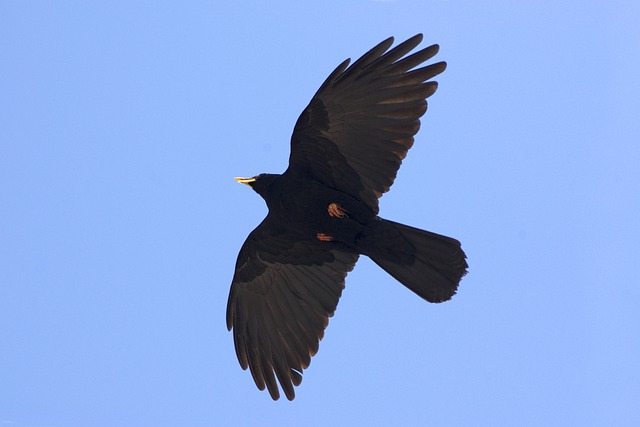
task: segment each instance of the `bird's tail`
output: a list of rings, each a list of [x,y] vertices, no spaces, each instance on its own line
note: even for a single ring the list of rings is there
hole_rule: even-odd
[[[460,242],[451,238],[379,218],[372,223],[359,237],[357,245],[361,252],[369,257],[378,265],[402,284],[424,299],[430,302],[442,302],[450,299],[455,293],[461,279],[466,273],[468,267],[465,254],[461,248]]]

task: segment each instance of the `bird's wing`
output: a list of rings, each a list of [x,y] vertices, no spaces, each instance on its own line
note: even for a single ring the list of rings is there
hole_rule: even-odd
[[[233,331],[235,350],[242,369],[249,368],[256,384],[261,391],[266,387],[274,401],[279,398],[276,377],[289,401],[295,397],[294,386],[299,385],[302,379],[301,372],[309,366],[311,356],[315,355],[329,318],[333,315],[342,291],[347,273],[352,270],[359,256],[337,244],[330,244],[313,241],[295,241],[285,236],[276,234],[265,219],[249,236],[243,245],[238,258],[227,307],[227,328]]]
[[[394,38],[386,39],[348,67],[349,60],[345,61],[334,70],[322,85],[297,121],[292,137],[288,171],[309,174],[329,186],[345,192],[362,201],[374,211],[378,212],[378,198],[387,191],[393,183],[402,160],[413,143],[420,126],[420,117],[427,111],[426,99],[436,91],[438,83],[426,81],[446,70],[446,62],[440,62],[420,68],[414,69],[438,53],[439,45],[433,45],[407,56],[422,40],[422,35],[418,34],[390,50]]]

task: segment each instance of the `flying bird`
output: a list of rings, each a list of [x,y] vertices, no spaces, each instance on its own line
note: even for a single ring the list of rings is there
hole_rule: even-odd
[[[387,38],[349,66],[350,60],[345,60],[326,79],[297,120],[291,140],[289,166],[283,174],[262,174],[249,178],[235,178],[238,182],[248,185],[265,200],[269,210],[265,219],[250,234],[239,252],[228,300],[226,319],[228,329],[233,331],[235,350],[242,369],[249,368],[258,389],[267,389],[274,401],[280,397],[277,381],[289,401],[295,398],[294,386],[300,385],[303,371],[317,351],[330,317],[334,314],[348,274],[361,254],[367,256],[394,278],[422,298],[433,303],[447,301],[453,296],[468,267],[460,242],[452,238],[411,227],[379,217],[378,199],[390,188],[420,126],[420,118],[427,110],[426,99],[437,90],[437,82],[428,81],[445,70],[446,62],[440,62],[417,68],[438,53],[438,44],[411,53],[423,39],[419,34],[390,49],[395,39]]]

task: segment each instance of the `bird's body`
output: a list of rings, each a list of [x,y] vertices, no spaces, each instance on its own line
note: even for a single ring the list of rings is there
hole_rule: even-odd
[[[300,384],[302,371],[307,368],[341,295],[347,273],[352,270],[359,256],[366,255],[401,283],[427,301],[442,302],[451,298],[467,268],[466,257],[457,240],[383,219],[378,216],[378,199],[392,185],[401,162],[412,145],[427,105],[426,98],[435,92],[437,83],[425,81],[446,69],[443,62],[412,70],[438,52],[435,45],[406,56],[423,38],[419,34],[390,50],[393,39],[386,39],[349,67],[346,60],[328,77],[297,121],[292,138],[289,168],[282,174],[263,174],[250,178],[236,178],[239,182],[250,185],[267,203],[269,214],[246,240],[239,254],[227,307],[227,327],[233,329],[236,353],[243,369],[249,368],[258,387],[268,389],[273,399],[280,398],[276,378],[289,400],[295,398],[294,387]]]
[[[269,210],[266,220],[275,225],[287,225],[280,230],[282,234],[287,234],[293,239],[316,239],[318,233],[331,236],[333,242],[339,242],[348,247],[355,249],[356,237],[368,223],[376,219],[376,214],[364,204],[346,193],[329,187],[308,177],[287,173],[280,175],[269,175],[267,179],[264,174],[259,180],[265,179],[270,180],[263,194]],[[346,211],[342,218],[331,216],[328,212],[328,207],[333,203],[339,205]]]

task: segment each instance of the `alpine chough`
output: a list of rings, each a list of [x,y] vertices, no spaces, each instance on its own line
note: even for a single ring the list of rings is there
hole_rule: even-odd
[[[283,174],[261,174],[251,178],[234,178],[239,182],[248,185],[266,200],[268,215],[248,237],[240,250],[229,295],[226,316],[227,328],[233,331],[235,348],[242,370],[249,368],[258,389],[267,389],[274,400],[279,398],[278,381],[288,400],[295,398],[294,386],[301,384],[303,371],[317,351],[329,318],[334,314],[348,273],[361,255],[365,255],[405,286],[427,301],[436,303],[450,300],[467,270],[466,257],[458,240],[386,220],[378,216],[378,200],[392,185],[400,165],[413,143],[420,126],[420,118],[427,110],[426,99],[436,91],[437,83],[429,80],[445,70],[446,62],[440,62],[417,68],[439,51],[437,44],[409,54],[423,40],[420,33],[389,50],[395,39],[387,38],[349,66],[349,58],[341,63],[326,79],[297,120],[291,140],[289,166]]]

